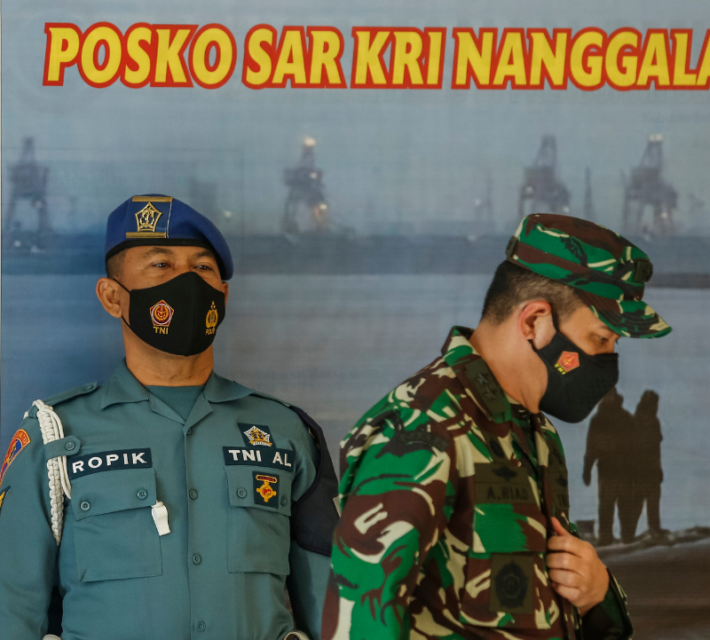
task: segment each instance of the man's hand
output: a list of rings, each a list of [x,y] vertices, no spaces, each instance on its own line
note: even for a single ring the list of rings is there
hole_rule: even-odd
[[[553,517],[552,524],[557,535],[548,540],[548,553],[546,558],[552,585],[556,592],[571,602],[584,615],[589,609],[603,601],[609,585],[609,577],[605,566],[598,557],[594,547],[589,543],[576,538],[564,529],[559,520]]]

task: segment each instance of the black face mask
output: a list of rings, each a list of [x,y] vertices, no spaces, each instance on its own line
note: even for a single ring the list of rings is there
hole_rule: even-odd
[[[604,395],[616,385],[619,376],[618,365],[618,354],[601,354],[593,356],[588,355],[558,330],[549,344],[538,350],[530,340],[532,347],[545,364],[548,372],[547,388],[540,403],[540,410],[566,422],[577,423],[585,419]]]
[[[129,323],[122,319],[139,339],[160,350],[175,355],[190,356],[202,353],[212,344],[217,328],[224,318],[225,312],[225,296],[223,292],[214,288],[193,272],[186,272],[162,284],[149,288],[129,290],[119,283],[130,295]]]

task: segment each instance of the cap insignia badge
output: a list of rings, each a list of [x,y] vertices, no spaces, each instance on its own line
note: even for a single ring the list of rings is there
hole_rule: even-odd
[[[126,238],[164,238],[168,236],[165,232],[157,232],[156,229],[158,222],[163,213],[157,210],[150,201],[143,208],[135,214],[136,222],[136,232],[126,232]]]

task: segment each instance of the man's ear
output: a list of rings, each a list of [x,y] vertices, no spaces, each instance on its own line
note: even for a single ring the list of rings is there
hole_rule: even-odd
[[[229,296],[229,283],[223,280],[222,285],[223,290],[225,297],[225,307]]]
[[[517,326],[520,334],[525,340],[532,340],[535,345],[535,347],[539,349],[549,344],[556,331],[552,318],[552,310],[550,304],[543,300],[538,300],[524,303],[519,313]]]
[[[119,284],[113,279],[107,277],[103,277],[98,280],[96,287],[96,294],[105,311],[115,318],[120,318],[123,314],[122,290]]]

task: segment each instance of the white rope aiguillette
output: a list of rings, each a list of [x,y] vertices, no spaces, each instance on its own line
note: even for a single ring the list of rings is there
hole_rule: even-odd
[[[71,485],[68,475],[67,456],[59,456],[48,460],[47,464],[49,483],[49,489],[51,513],[51,526],[53,535],[58,545],[62,542],[64,495],[71,500]],[[44,444],[64,438],[63,426],[59,417],[51,406],[47,405],[41,400],[36,400],[32,405],[38,408],[36,416],[38,420]],[[25,417],[29,416],[26,412]]]

